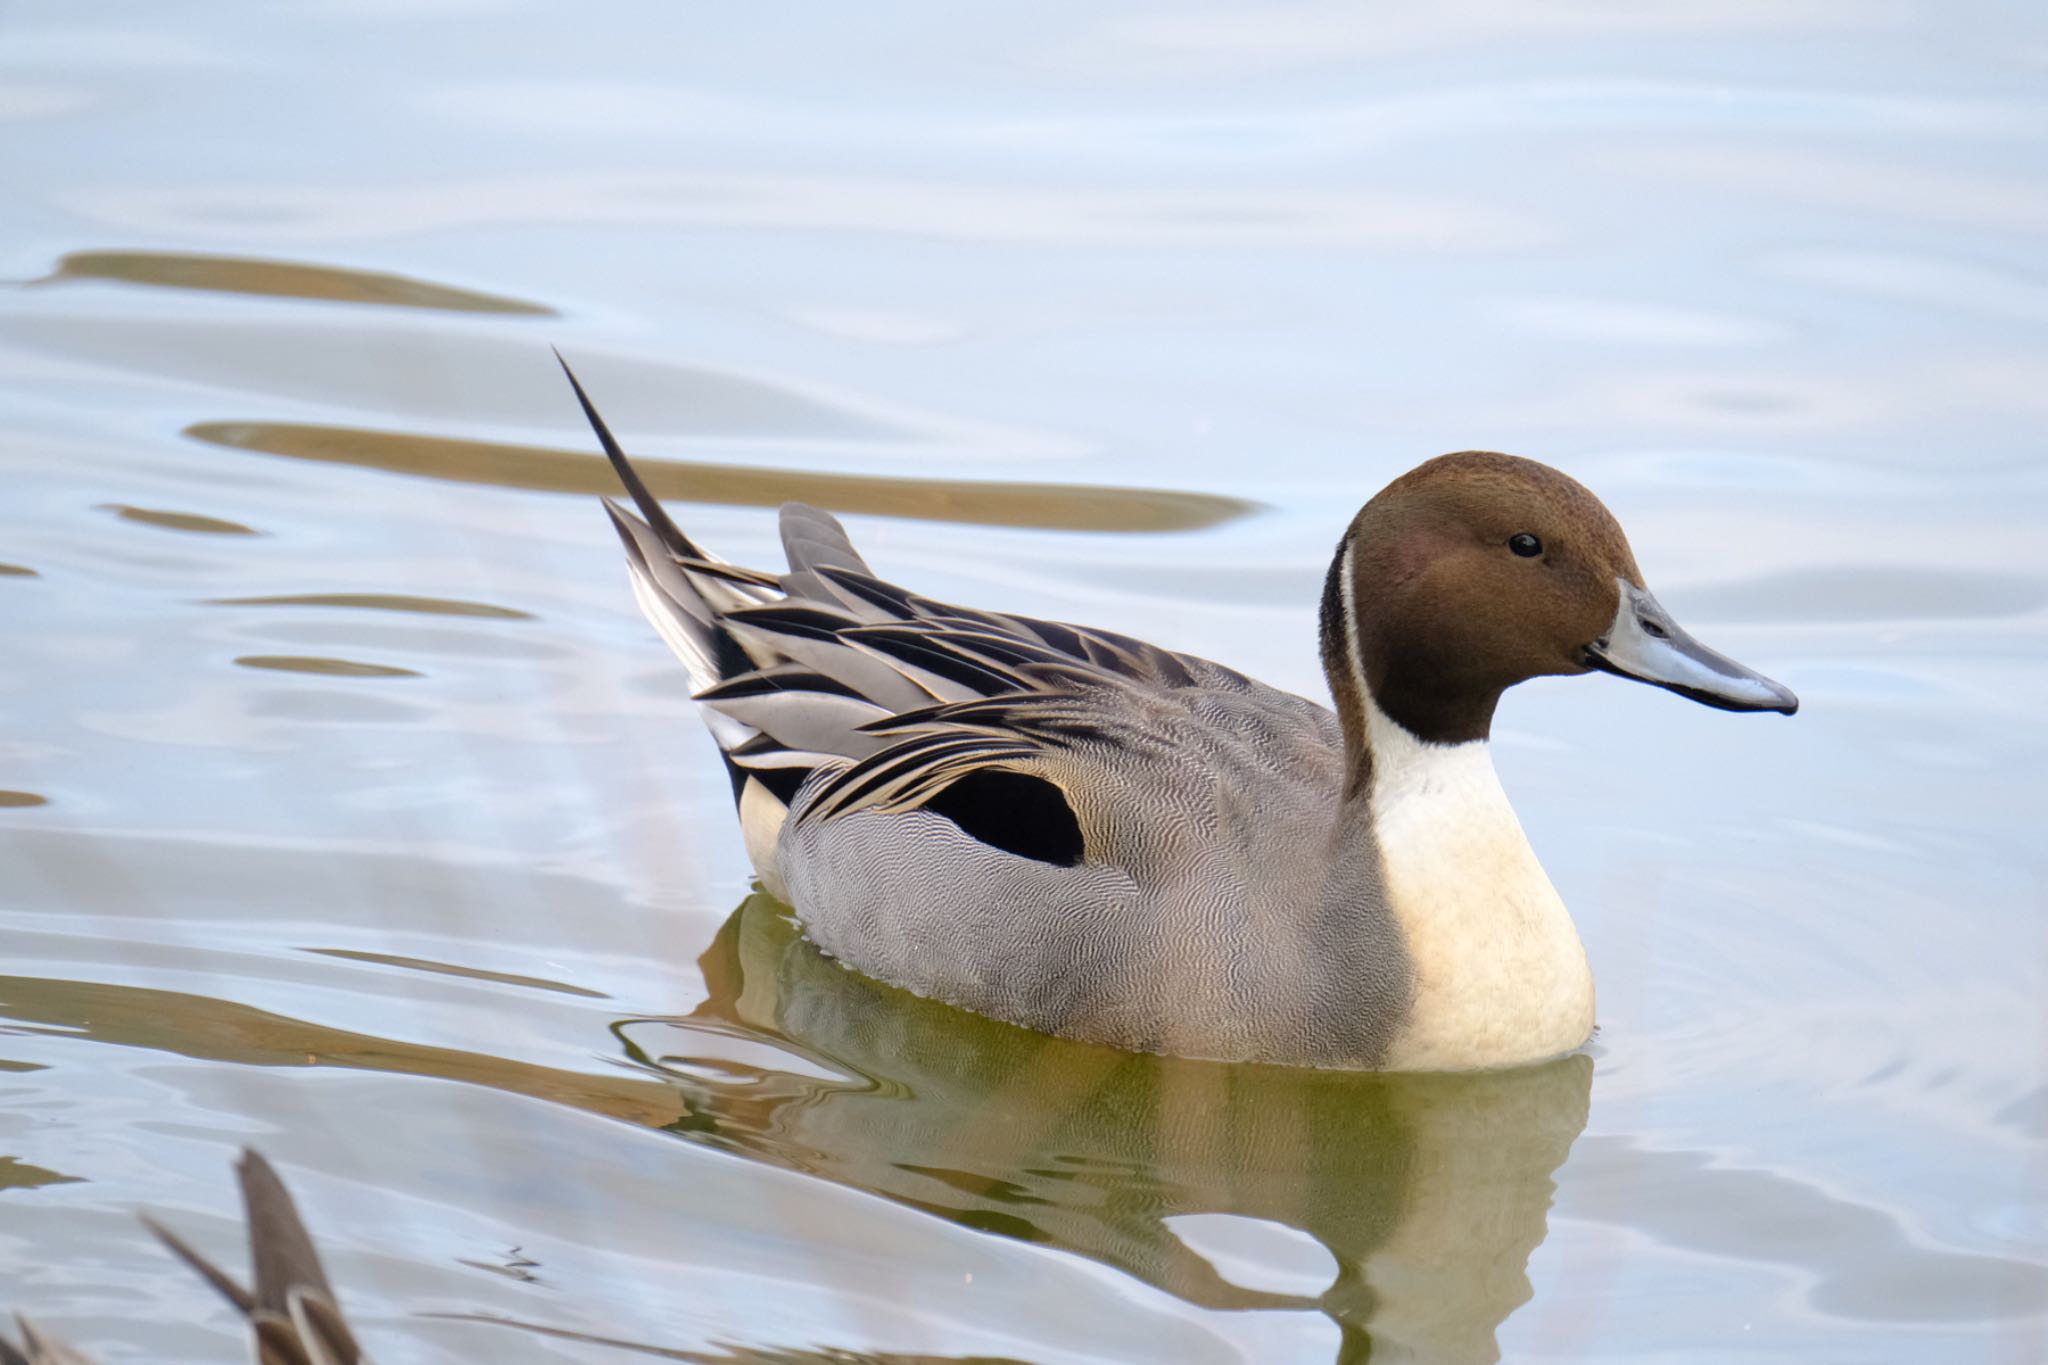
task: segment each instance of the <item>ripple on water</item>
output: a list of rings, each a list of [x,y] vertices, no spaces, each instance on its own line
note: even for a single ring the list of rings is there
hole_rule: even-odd
[[[2048,1084],[2036,1088],[2002,1108],[1996,1116],[1997,1123],[2034,1142],[2048,1143]]]
[[[246,404],[280,399],[310,401],[323,409],[388,414],[400,392],[392,387],[397,375],[434,376],[432,385],[405,389],[409,411],[429,411],[440,420],[488,423],[493,429],[573,430],[580,443],[588,436],[551,354],[535,339],[514,333],[476,333],[461,339],[461,364],[450,365],[450,338],[408,320],[374,314],[352,327],[284,312],[263,316],[156,314],[133,309],[107,316],[47,306],[7,318],[8,340],[107,371],[206,386]],[[613,354],[588,356],[604,402],[618,404],[630,430],[645,436],[656,419],[691,440],[791,441],[894,451],[924,463],[937,456],[1076,454],[1073,440],[882,403],[829,386],[731,368]]]
[[[378,696],[329,688],[258,691],[241,697],[240,708],[250,718],[304,725],[354,724],[396,726],[416,725],[434,714],[428,709]]]
[[[1697,617],[1748,622],[1853,622],[1982,619],[2026,615],[2048,604],[2048,581],[2022,573],[1997,574],[1940,568],[1878,565],[1841,565],[1799,569],[1689,590],[1689,604]]]
[[[1789,278],[1810,281],[1850,291],[1942,307],[1960,312],[2008,316],[2036,321],[2048,318],[2048,286],[2032,275],[1957,256],[1847,248],[1785,250],[1766,259],[1766,267]]]
[[[344,655],[360,652],[393,654],[410,659],[419,657],[532,662],[537,663],[560,659],[566,654],[561,646],[528,637],[506,638],[476,629],[465,629],[408,622],[309,620],[271,617],[259,624],[240,623],[236,634],[253,643],[313,648],[322,655],[329,651]]]
[[[1889,1213],[1775,1171],[1718,1164],[1706,1153],[1655,1149],[1623,1137],[1582,1137],[1558,1201],[1561,1215],[1630,1226],[1671,1247],[1748,1262],[1784,1266],[1801,1271],[1812,1307],[1836,1316],[1886,1323],[1983,1321],[2048,1315],[2048,1267],[2026,1260],[1924,1247]]]

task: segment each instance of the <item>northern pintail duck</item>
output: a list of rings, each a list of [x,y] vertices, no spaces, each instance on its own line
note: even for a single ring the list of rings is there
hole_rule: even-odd
[[[1796,711],[1791,691],[1694,641],[1649,593],[1619,524],[1592,493],[1554,468],[1513,456],[1475,451],[1434,458],[1392,482],[1360,510],[1339,542],[1322,591],[1320,649],[1336,711],[1208,661],[1101,630],[934,602],[876,577],[832,515],[795,503],[780,512],[787,573],[729,565],[685,536],[651,496],[571,373],[581,407],[641,515],[610,504],[640,608],[683,663],[729,771],[746,848],[765,888],[790,905],[818,948],[875,979],[1017,1025],[1119,1048],[1224,1060],[1351,1068],[1458,1069],[1530,1063],[1578,1048],[1594,1028],[1594,982],[1572,920],[1534,855],[1494,773],[1486,741],[1501,692],[1530,677],[1607,670],[1728,710]]]

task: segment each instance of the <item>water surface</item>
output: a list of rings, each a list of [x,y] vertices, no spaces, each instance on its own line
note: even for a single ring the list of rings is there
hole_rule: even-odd
[[[1983,4],[1197,9],[1138,4],[698,13],[640,4],[575,17],[497,0],[306,6],[18,5],[0,19],[0,415],[0,711],[0,1297],[115,1362],[240,1359],[226,1313],[134,1221],[144,1205],[233,1261],[232,1152],[257,1143],[291,1180],[365,1340],[381,1360],[1026,1361],[2034,1361],[2048,1356],[2048,1081],[2041,847],[2048,333],[2042,24]],[[799,496],[843,510],[877,568],[928,594],[1130,631],[1316,693],[1313,608],[1328,550],[1360,500],[1426,455],[1483,445],[1550,459],[1609,500],[1662,600],[1698,634],[1800,691],[1799,717],[1729,717],[1605,677],[1532,684],[1504,705],[1496,760],[1594,960],[1602,1033],[1582,1056],[1499,1076],[1378,1077],[1164,1062],[1047,1040],[910,999],[822,961],[749,881],[723,778],[667,655],[633,610],[598,494],[612,487],[548,351],[561,346],[692,533],[738,562],[773,565],[772,505]]]

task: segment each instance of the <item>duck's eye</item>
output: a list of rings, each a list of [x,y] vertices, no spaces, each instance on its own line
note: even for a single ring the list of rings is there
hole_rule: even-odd
[[[1523,532],[1511,536],[1507,543],[1509,548],[1518,556],[1527,557],[1535,557],[1541,554],[1543,550],[1542,542],[1534,534]]]

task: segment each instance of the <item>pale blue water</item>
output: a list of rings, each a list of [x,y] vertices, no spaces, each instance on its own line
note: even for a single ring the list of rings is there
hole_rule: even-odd
[[[332,1],[301,5],[13,4],[0,25],[0,565],[0,808],[0,1308],[22,1307],[113,1362],[239,1359],[226,1313],[140,1232],[141,1205],[232,1255],[231,1153],[256,1142],[290,1179],[379,1360],[616,1360],[618,1348],[460,1319],[484,1315],[719,1360],[801,1349],[1054,1361],[2036,1361],[2048,1357],[2048,862],[2041,850],[2048,413],[2048,24],[2023,6],[1786,3],[1216,7],[605,8]],[[787,477],[678,476],[721,501],[677,514],[732,559],[773,564],[771,503],[830,476],[852,523],[877,568],[927,593],[1132,631],[1316,693],[1312,606],[1328,550],[1359,501],[1428,454],[1481,445],[1551,460],[1615,508],[1659,597],[1698,634],[1800,691],[1798,718],[1730,717],[1603,677],[1530,685],[1507,702],[1496,748],[1506,786],[1585,936],[1602,994],[1591,1057],[1514,1077],[1394,1081],[1165,1066],[1047,1045],[877,992],[806,954],[749,886],[725,784],[667,656],[633,610],[595,490],[607,485],[546,348],[568,351],[632,450]],[[1133,487],[1125,499],[954,488],[991,483]]]

